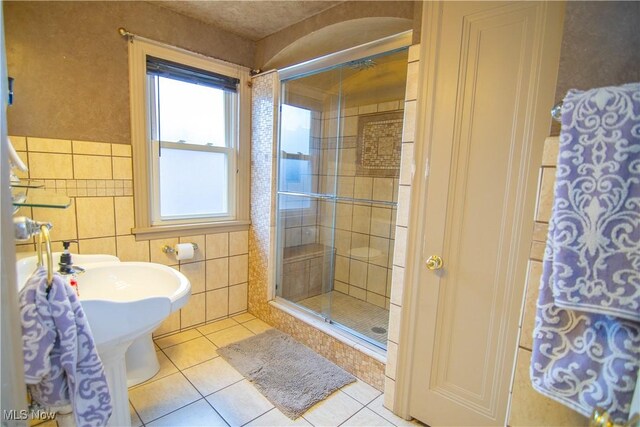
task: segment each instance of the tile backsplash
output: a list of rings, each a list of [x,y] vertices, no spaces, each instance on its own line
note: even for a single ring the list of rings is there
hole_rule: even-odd
[[[77,240],[77,246],[72,244],[70,251],[84,254],[97,253],[116,255],[123,261],[149,261],[164,264],[182,272],[191,281],[192,295],[185,307],[170,316],[153,335],[162,335],[227,317],[247,310],[248,252],[248,234],[247,230],[201,235],[188,235],[166,239],[137,240],[131,231],[135,223],[131,149],[129,145],[84,141],[76,141],[18,136],[10,136],[10,140],[29,169],[28,173],[18,173],[19,178],[43,181],[46,190],[67,195],[73,201],[68,209],[34,208],[21,208],[16,215],[25,215],[37,220],[52,222],[51,237],[54,251],[62,251],[62,240]],[[185,242],[195,242],[199,248],[193,259],[179,262],[172,256],[162,252],[161,247]],[[16,244],[17,252],[35,252],[34,240]]]

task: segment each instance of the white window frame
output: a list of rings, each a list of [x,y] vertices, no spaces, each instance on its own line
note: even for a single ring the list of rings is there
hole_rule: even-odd
[[[244,67],[138,37],[129,42],[129,65],[134,191],[135,223],[134,234],[147,238],[180,236],[187,231],[195,233],[215,232],[240,229],[246,229],[249,223],[249,159],[250,113],[249,69]],[[230,102],[234,114],[228,115],[231,122],[229,137],[234,140],[225,147],[198,146],[191,144],[177,144],[162,142],[162,147],[228,153],[229,169],[228,214],[220,216],[204,216],[183,217],[179,219],[161,219],[159,209],[159,182],[152,178],[158,176],[158,143],[151,143],[151,129],[152,113],[149,108],[149,98],[151,94],[146,72],[146,63],[147,55],[239,79],[237,96],[224,96],[229,99],[235,98],[236,102]]]

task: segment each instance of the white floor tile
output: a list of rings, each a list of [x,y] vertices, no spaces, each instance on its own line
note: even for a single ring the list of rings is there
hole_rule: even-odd
[[[220,320],[197,328],[198,331],[205,335],[222,330],[238,325],[238,322],[230,318]]]
[[[131,426],[134,427],[138,427],[142,426],[142,422],[138,416],[132,405],[130,403],[129,407],[131,420]]]
[[[138,385],[132,387],[132,388],[139,387],[153,381],[163,378],[167,376],[175,373],[180,371],[176,367],[167,357],[162,351],[157,351],[156,354],[160,367],[159,371],[153,377],[146,381]]]
[[[184,332],[179,333],[158,339],[154,342],[162,349],[188,341],[203,336],[199,331],[195,329],[191,329]]]
[[[142,422],[147,423],[155,419],[165,415],[181,407],[198,400],[201,396],[180,372],[161,379],[133,389],[129,393],[130,401],[141,418]]]
[[[333,426],[338,426],[360,410],[364,406],[341,391],[338,391],[323,401],[315,405],[303,415],[305,419],[316,427]]]
[[[214,426],[227,427],[227,424],[205,400],[203,399],[198,401],[147,424],[149,426],[157,426],[176,427],[183,426],[187,427],[206,426]]]
[[[196,388],[205,396],[237,382],[243,379],[242,375],[223,359],[220,357],[211,360],[184,370],[183,373]]]
[[[276,408],[273,409],[247,424],[245,426],[258,427],[269,427],[280,426],[284,427],[293,426],[311,426],[311,424],[302,417],[297,418],[296,420],[292,420],[285,415],[279,410]]]
[[[244,380],[217,392],[207,397],[207,399],[213,406],[231,426],[240,426],[260,416],[274,407],[271,403],[246,380]]]
[[[217,357],[216,346],[204,337],[200,337],[193,340],[189,341],[167,348],[163,350],[169,358],[178,368],[182,370],[215,357]]]
[[[394,414],[389,410],[383,406],[384,396],[380,394],[380,396],[370,403],[367,407],[376,413],[392,423],[397,426],[407,426],[420,425],[414,422],[405,420],[399,417]]]
[[[254,335],[250,330],[241,325],[236,326],[206,335],[207,338],[214,343],[217,347],[222,347],[244,339],[250,337]]]
[[[270,325],[263,321],[259,319],[255,319],[249,321],[245,323],[243,323],[244,328],[245,327],[255,334],[259,334],[267,330],[272,329]]]
[[[357,381],[348,385],[344,386],[341,390],[364,405],[367,405],[377,397],[381,395],[381,392],[376,389],[363,381],[358,379]]]
[[[244,313],[237,315],[233,316],[232,318],[236,321],[240,323],[244,323],[254,319],[256,319],[257,318],[253,315],[247,312],[248,313]]]
[[[362,426],[366,427],[389,426],[393,426],[393,424],[388,421],[369,409],[365,407],[349,419],[343,424],[340,426]]]

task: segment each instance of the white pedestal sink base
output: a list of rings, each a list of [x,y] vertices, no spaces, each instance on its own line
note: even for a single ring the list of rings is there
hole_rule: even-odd
[[[125,353],[133,341],[129,341],[106,349],[97,348],[104,367],[106,377],[110,392],[113,411],[107,426],[122,426],[131,427],[131,421],[128,397],[127,381],[125,359]]]
[[[126,366],[127,386],[130,387],[141,383],[151,378],[158,373],[160,366],[157,357],[151,333],[147,333],[133,341],[126,353]]]

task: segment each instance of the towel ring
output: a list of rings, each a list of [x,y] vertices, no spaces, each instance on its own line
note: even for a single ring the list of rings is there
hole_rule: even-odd
[[[43,224],[40,228],[40,232],[38,235],[38,250],[37,254],[38,258],[38,267],[43,266],[43,252],[42,248],[43,242],[43,237],[45,243],[47,259],[47,292],[49,291],[52,284],[53,278],[53,263],[51,245],[49,230],[49,226],[47,224]]]

